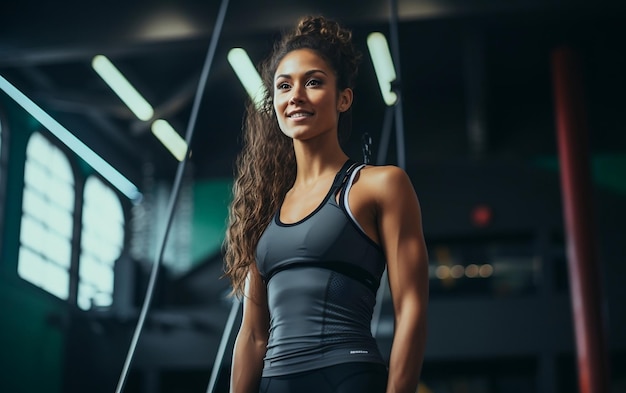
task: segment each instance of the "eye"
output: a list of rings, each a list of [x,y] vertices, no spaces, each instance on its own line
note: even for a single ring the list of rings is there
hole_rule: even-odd
[[[307,82],[307,86],[318,86],[322,84],[322,82],[320,80],[316,79],[312,79]]]
[[[290,88],[290,85],[288,83],[284,82],[281,82],[277,84],[276,88],[279,90],[284,90]]]

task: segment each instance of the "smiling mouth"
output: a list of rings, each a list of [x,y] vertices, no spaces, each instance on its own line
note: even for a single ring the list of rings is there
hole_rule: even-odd
[[[293,113],[287,116],[290,118],[293,119],[303,118],[312,116],[312,113],[304,112],[296,112],[298,113]]]

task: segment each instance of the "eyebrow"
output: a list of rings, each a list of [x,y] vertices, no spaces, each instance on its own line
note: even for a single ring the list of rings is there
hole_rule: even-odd
[[[321,73],[325,75],[327,75],[328,74],[324,71],[320,69],[313,69],[308,71],[303,75],[308,76],[309,76],[315,73]],[[281,78],[284,78],[291,79],[291,75],[287,74],[281,74],[276,76],[275,80],[277,80]]]

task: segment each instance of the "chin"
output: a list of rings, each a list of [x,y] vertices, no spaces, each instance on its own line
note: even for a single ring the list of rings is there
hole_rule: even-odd
[[[308,139],[310,132],[306,129],[302,129],[305,128],[301,126],[299,127],[291,127],[287,129],[284,133],[288,136],[293,139]]]

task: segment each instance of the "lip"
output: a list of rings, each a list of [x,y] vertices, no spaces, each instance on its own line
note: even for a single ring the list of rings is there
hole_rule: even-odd
[[[304,110],[294,110],[287,113],[287,117],[292,120],[297,121],[303,120],[311,117],[313,114],[312,112]],[[292,116],[302,114],[305,116],[300,116],[294,117]]]

